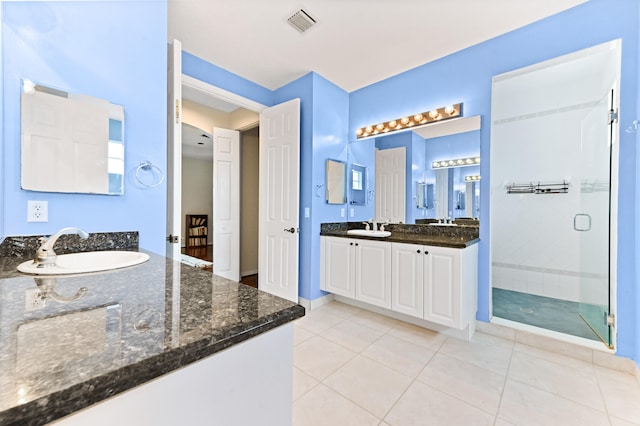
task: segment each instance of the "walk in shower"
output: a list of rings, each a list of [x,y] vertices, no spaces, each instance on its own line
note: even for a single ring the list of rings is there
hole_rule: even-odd
[[[492,108],[490,185],[492,316],[603,343],[612,348],[615,304],[615,242],[615,211],[617,199],[617,170],[616,119],[620,58],[620,41],[615,41],[494,77],[492,87]]]

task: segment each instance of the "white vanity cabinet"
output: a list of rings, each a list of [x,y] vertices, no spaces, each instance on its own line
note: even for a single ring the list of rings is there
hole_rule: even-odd
[[[401,243],[391,243],[392,257],[392,310],[398,312],[420,318],[424,317],[424,287],[423,283],[424,277],[425,249],[420,245]]]
[[[391,309],[391,245],[385,242],[335,237],[321,237],[321,289],[339,295],[352,298],[372,305]]]
[[[463,249],[400,243],[392,243],[392,310],[423,319],[442,325],[458,329],[464,329],[474,317],[476,310],[477,278],[477,244]]]

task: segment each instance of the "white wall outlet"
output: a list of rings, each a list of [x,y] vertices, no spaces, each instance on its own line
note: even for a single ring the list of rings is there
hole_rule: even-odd
[[[41,309],[46,306],[46,299],[42,297],[42,293],[39,288],[26,289],[25,306],[25,311],[31,311]]]
[[[48,201],[41,201],[29,200],[27,207],[27,222],[48,222]]]

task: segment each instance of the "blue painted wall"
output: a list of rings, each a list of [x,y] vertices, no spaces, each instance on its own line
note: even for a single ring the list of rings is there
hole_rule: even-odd
[[[182,64],[183,74],[188,75],[199,80],[229,91],[267,106],[274,106],[274,92],[257,84],[206,61],[183,50],[182,55]]]
[[[490,146],[491,80],[492,76],[615,39],[622,37],[621,128],[625,129],[638,114],[638,2],[623,0],[592,0],[584,4],[554,16],[356,91],[350,95],[350,135],[354,135],[357,127],[462,101],[465,116],[483,115],[481,135],[481,197],[481,217],[479,266],[478,319],[485,321],[489,319],[490,300],[489,263],[489,202],[486,196],[489,192],[489,160]],[[633,358],[638,352],[637,329],[640,325],[640,319],[634,305],[638,291],[635,278],[636,242],[636,137],[622,131],[619,178],[618,257],[618,354]]]
[[[160,253],[165,252],[166,206],[166,185],[148,189],[135,184],[134,171],[141,161],[150,161],[166,172],[166,86],[167,6],[165,1],[150,2],[2,2],[2,39],[3,149],[4,204],[1,209],[5,235],[49,234],[65,226],[77,226],[89,232],[139,230],[141,247]],[[22,77],[66,91],[102,98],[123,106],[125,111],[125,196],[66,194],[22,191],[20,187],[20,83]],[[49,223],[26,223],[27,200],[46,200],[49,205]]]

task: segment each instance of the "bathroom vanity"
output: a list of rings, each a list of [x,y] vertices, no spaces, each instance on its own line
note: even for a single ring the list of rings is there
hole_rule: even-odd
[[[135,266],[105,272],[53,277],[27,275],[16,272],[16,266],[28,258],[27,252],[33,253],[33,238],[7,237],[0,248],[0,424],[38,425],[53,422],[63,425],[150,424],[161,425],[186,424],[265,425],[291,423],[293,358],[293,320],[304,316],[304,308],[291,302],[152,253],[147,261]],[[124,235],[91,234],[98,250],[137,250],[137,232]],[[75,236],[63,236],[56,247],[58,253],[71,251]],[[245,409],[250,400],[251,410]]]
[[[400,318],[440,331],[447,329],[461,330],[472,336],[475,329],[475,316],[477,304],[477,256],[478,228],[462,226],[446,227],[423,225],[388,225],[386,229],[392,233],[383,238],[349,234],[348,230],[363,227],[359,223],[322,224],[321,232],[321,289],[334,294],[342,301]]]

